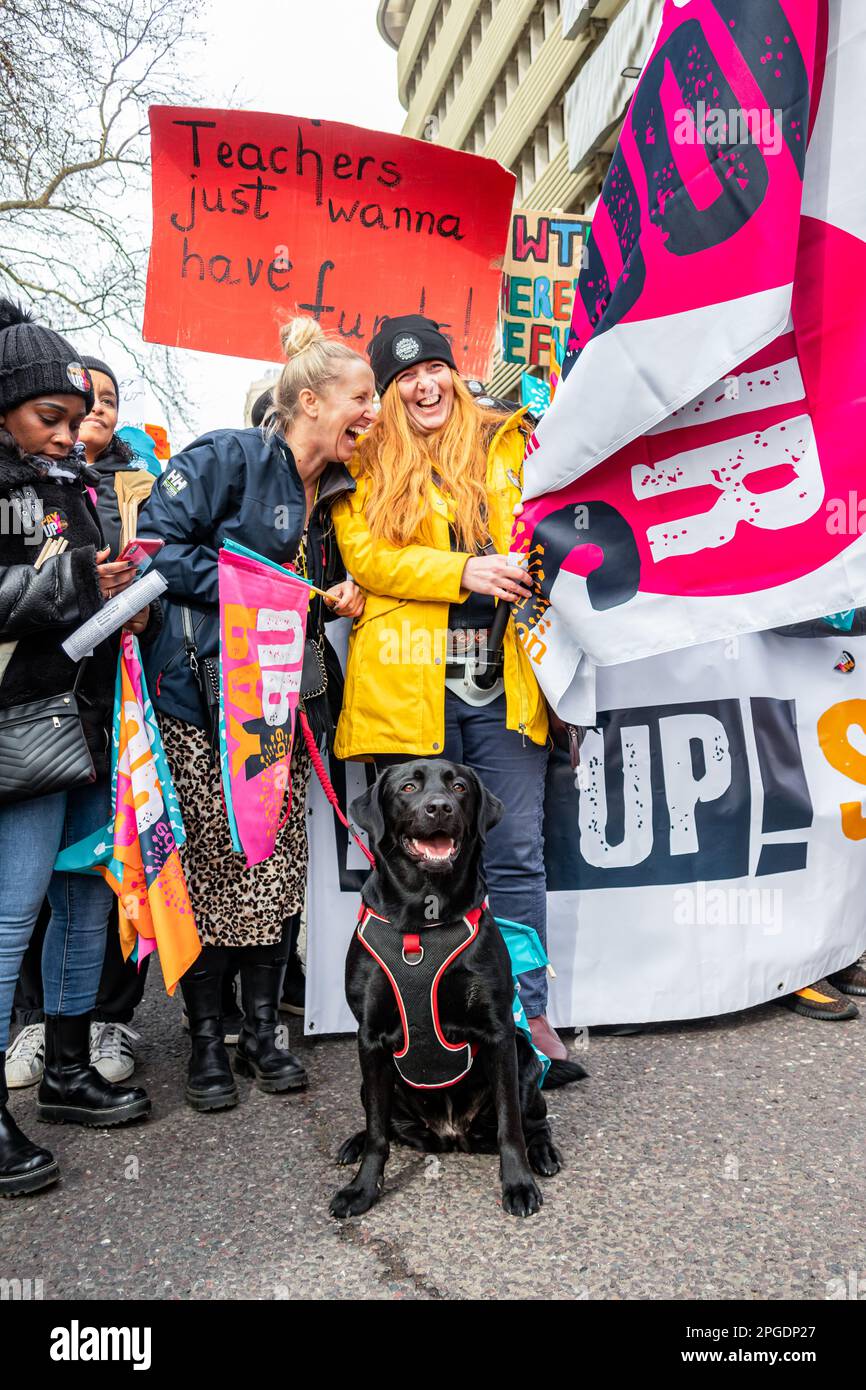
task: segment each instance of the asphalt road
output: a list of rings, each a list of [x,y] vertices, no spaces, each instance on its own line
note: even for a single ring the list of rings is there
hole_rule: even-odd
[[[337,1147],[361,1122],[356,1051],[352,1039],[295,1040],[312,1076],[308,1093],[268,1098],[241,1081],[242,1103],[233,1112],[201,1117],[187,1108],[181,1091],[188,1043],[180,1025],[180,1003],[167,1000],[154,971],[136,1023],[143,1035],[138,1076],[153,1096],[153,1119],[129,1129],[102,1132],[44,1126],[35,1121],[35,1091],[13,1092],[13,1110],[29,1134],[52,1147],[62,1164],[62,1183],[39,1196],[0,1203],[0,1278],[41,1280],[42,1297],[185,1299],[776,1299],[820,1300],[859,1285],[866,1295],[864,1133],[866,1114],[866,1019],[836,1025],[806,1021],[774,1005],[708,1022],[660,1027],[633,1037],[591,1037],[585,1059],[591,1079],[548,1096],[556,1140],[566,1155],[567,1169],[544,1184],[545,1207],[525,1222],[505,1216],[499,1207],[496,1158],[458,1155],[426,1157],[395,1149],[388,1166],[383,1200],[366,1216],[339,1224],[328,1215],[328,1198],[345,1177],[332,1161]]]

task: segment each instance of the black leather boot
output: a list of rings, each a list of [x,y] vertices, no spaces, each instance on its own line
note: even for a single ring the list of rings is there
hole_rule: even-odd
[[[58,1016],[45,1015],[45,1065],[37,1099],[37,1115],[47,1123],[72,1123],[90,1127],[112,1127],[125,1124],[148,1115],[151,1109],[151,1102],[143,1088],[110,1083],[90,1064],[90,1028],[92,1012],[80,1015]]]
[[[7,1108],[8,1090],[5,1078],[6,1052],[0,1052],[0,1196],[8,1197],[27,1194],[51,1185],[58,1181],[59,1171],[57,1162],[49,1151],[34,1144],[21,1132]]]
[[[185,1096],[191,1107],[200,1112],[228,1109],[237,1105],[239,1097],[224,1040],[224,1027],[222,1017],[222,988],[223,968],[221,959],[217,964],[206,946],[199,958],[180,981],[189,1022],[191,1053]]]
[[[235,1070],[242,1075],[253,1076],[258,1088],[268,1094],[302,1088],[307,1085],[308,1077],[300,1060],[285,1049],[278,1046],[275,1035],[278,1024],[278,1005],[285,959],[256,963],[244,963],[241,967],[241,996],[245,1019],[238,1040],[235,1056]]]

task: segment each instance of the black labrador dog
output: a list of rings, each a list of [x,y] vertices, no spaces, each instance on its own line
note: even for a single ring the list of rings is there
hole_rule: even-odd
[[[343,1165],[362,1161],[354,1179],[335,1194],[329,1210],[340,1218],[364,1213],[379,1197],[391,1139],[424,1152],[499,1152],[503,1209],[524,1218],[537,1212],[543,1199],[532,1173],[552,1177],[562,1164],[552,1140],[544,1098],[538,1084],[541,1065],[524,1034],[515,1028],[512,1007],[514,984],[508,950],[485,901],[481,859],[486,833],[501,820],[504,808],[470,768],[445,761],[420,759],[387,769],[349,811],[367,833],[375,864],[362,890],[362,907],[346,960],[346,996],[357,1022],[366,1129],[344,1142],[337,1159]],[[586,1075],[579,1063],[559,1063],[558,1085]]]

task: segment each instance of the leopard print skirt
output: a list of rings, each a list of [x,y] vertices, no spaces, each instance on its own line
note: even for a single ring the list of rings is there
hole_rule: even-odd
[[[181,808],[187,838],[179,853],[200,939],[206,945],[233,947],[271,945],[280,942],[286,918],[303,907],[306,887],[308,856],[306,825],[306,798],[311,766],[305,743],[297,737],[291,761],[292,807],[288,821],[279,834],[273,855],[261,864],[248,868],[244,856],[234,852],[223,801],[220,777],[211,758],[205,732],[185,722],[163,714],[159,718],[161,734]]]

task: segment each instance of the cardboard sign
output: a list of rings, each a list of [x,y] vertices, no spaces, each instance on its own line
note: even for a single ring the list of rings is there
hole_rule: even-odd
[[[558,359],[562,359],[572,315],[573,301],[590,221],[570,214],[521,209],[513,213],[508,248],[505,259],[502,298],[502,348],[504,361],[529,366],[547,365],[551,343],[556,345]]]
[[[362,353],[384,317],[420,311],[438,321],[451,340],[458,365],[465,374],[486,378],[491,367],[502,266],[515,183],[514,176],[494,161],[420,141],[336,123],[262,113],[155,106],[150,111],[153,178],[153,230],[143,334],[149,341],[265,360],[279,360],[278,324],[295,313],[309,314]]]

